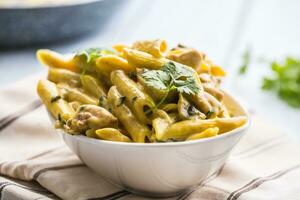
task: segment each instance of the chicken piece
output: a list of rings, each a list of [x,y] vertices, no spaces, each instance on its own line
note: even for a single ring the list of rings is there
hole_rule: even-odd
[[[189,66],[195,68],[193,69],[197,69],[198,66],[200,66],[201,62],[205,57],[205,55],[195,49],[186,47],[178,47],[168,52],[167,58],[176,62],[178,62]]]
[[[110,112],[103,108],[95,105],[83,105],[79,107],[79,108],[71,119],[68,120],[65,126],[66,131],[70,133],[77,134],[84,132],[89,129],[98,129],[108,127],[117,127],[117,125],[118,121],[116,117],[111,114]]]

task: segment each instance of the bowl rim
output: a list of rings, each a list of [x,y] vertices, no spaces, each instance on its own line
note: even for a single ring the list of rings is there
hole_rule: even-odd
[[[0,11],[3,10],[30,10],[47,9],[59,8],[70,7],[84,5],[88,4],[103,1],[107,1],[105,0],[76,0],[76,1],[71,3],[51,4],[42,4],[37,6],[27,5],[26,4],[21,6],[5,6],[1,7],[0,5]]]
[[[100,144],[111,145],[134,147],[132,146],[141,147],[148,147],[152,148],[159,147],[181,146],[192,145],[196,145],[196,144],[212,142],[235,136],[235,135],[240,134],[250,127],[251,123],[251,120],[249,112],[245,108],[242,104],[226,92],[224,91],[226,95],[232,99],[241,109],[244,113],[245,114],[240,116],[244,116],[247,118],[247,122],[243,125],[242,126],[225,133],[213,137],[205,138],[197,140],[186,141],[170,142],[147,143],[123,142],[113,141],[112,141],[90,138],[86,136],[82,135],[72,135],[67,133],[62,129],[57,129],[57,130],[62,136],[63,137],[73,137],[79,140],[96,144]],[[50,111],[47,111],[49,116],[50,117],[53,122],[54,120],[49,112]]]

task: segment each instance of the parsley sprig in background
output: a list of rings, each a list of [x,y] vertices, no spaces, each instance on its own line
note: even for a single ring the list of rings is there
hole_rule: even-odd
[[[288,57],[281,63],[275,61],[271,62],[270,67],[272,71],[272,75],[269,77],[263,77],[262,84],[262,89],[265,91],[271,91],[276,93],[280,99],[284,101],[290,106],[296,108],[300,108],[300,59],[292,58],[293,57]],[[242,75],[246,73],[252,60],[253,60],[248,49],[242,57],[243,59],[241,67],[239,69],[239,74]]]

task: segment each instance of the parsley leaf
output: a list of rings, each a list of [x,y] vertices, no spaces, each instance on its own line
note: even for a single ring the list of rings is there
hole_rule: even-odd
[[[250,49],[247,49],[244,53],[242,57],[243,58],[243,62],[239,69],[239,74],[241,75],[246,73],[248,69],[250,63],[251,57]]]
[[[262,87],[262,89],[266,90],[273,91],[283,100],[289,104],[287,105],[289,105],[296,108],[300,108],[300,59],[295,59],[289,57],[285,59],[284,63],[280,64],[281,63],[275,62],[271,63],[271,68],[273,72],[273,77],[264,77]]]
[[[191,94],[195,94],[199,92],[200,90],[199,86],[196,81],[194,74],[195,73],[192,69],[181,64],[172,62],[168,62],[159,70],[147,70],[142,73],[141,76],[145,81],[146,84],[161,90],[176,90],[180,93]]]
[[[82,56],[86,58],[86,62],[89,63],[91,63],[95,61],[95,59],[99,58],[100,57],[104,54],[115,54],[115,51],[110,49],[102,48],[87,48],[89,49],[85,49],[83,50],[77,51],[75,56]]]
[[[195,74],[194,70],[184,65],[178,63],[172,62],[168,62],[164,64],[160,70],[146,70],[140,74],[144,80],[146,85],[156,88],[160,90],[165,90],[166,92],[164,96],[156,106],[154,109],[162,105],[171,91],[175,90],[180,93],[191,94],[196,94],[200,92],[200,88],[195,78]],[[152,111],[148,110],[148,113]]]

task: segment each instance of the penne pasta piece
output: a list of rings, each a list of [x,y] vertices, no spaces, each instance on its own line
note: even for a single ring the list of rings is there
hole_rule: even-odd
[[[207,113],[207,118],[213,118],[219,115],[219,114],[222,109],[222,104],[213,96],[206,92],[204,92],[204,94],[206,98],[212,107],[212,113],[211,111],[208,115]]]
[[[74,113],[73,109],[70,106],[66,101],[62,99],[61,95],[58,89],[54,83],[47,80],[40,80],[38,83],[37,87],[37,91],[40,97],[40,98],[50,112],[54,118],[62,122],[68,120]]]
[[[210,73],[214,76],[225,76],[226,74],[224,70],[219,66],[215,65],[212,65],[210,69]]]
[[[82,85],[81,84],[80,75],[77,73],[73,72],[69,70],[54,68],[49,68],[48,73],[48,80],[49,80],[55,83],[65,83],[69,85],[74,87],[78,87]]]
[[[117,43],[119,44],[116,44],[112,46],[114,50],[115,49],[117,52],[122,53],[124,50],[124,48],[129,48],[129,46],[125,44]]]
[[[218,135],[219,129],[218,127],[213,127],[215,128],[209,128],[205,130],[200,133],[197,133],[190,136],[186,139],[187,141],[192,140],[196,140],[210,137],[214,137],[214,136]]]
[[[150,138],[151,137],[151,133],[148,127],[137,119],[131,111],[126,105],[124,101],[128,101],[120,93],[117,89],[117,87],[116,86],[112,86],[109,91],[108,94],[108,102],[109,106],[111,106],[112,111],[115,116],[118,116],[118,118],[124,127],[127,131],[134,142],[145,142],[145,140],[146,136]]]
[[[167,44],[165,40],[161,40],[155,39],[157,40],[147,40],[139,41],[135,42],[132,46],[132,50],[133,49],[144,52],[148,53],[157,58],[159,58],[163,56],[167,49]]]
[[[220,90],[214,87],[210,86],[207,84],[202,84],[204,91],[205,91],[215,97],[218,101],[222,101],[222,100],[224,96],[223,92]]]
[[[221,108],[220,113],[219,111],[218,117],[223,118],[230,118],[231,117],[229,112],[225,105],[222,105]]]
[[[168,113],[171,112],[177,112],[178,110],[178,105],[175,103],[171,103],[167,104],[163,105],[162,104],[161,109]]]
[[[102,128],[104,129],[99,129],[95,131],[96,135],[99,139],[112,141],[123,142],[131,142],[131,139],[124,135],[118,130],[113,128]]]
[[[187,120],[175,123],[169,126],[164,132],[163,136],[159,139],[163,141],[170,139],[180,140],[184,140],[193,134],[201,132],[209,128],[218,127],[219,129],[219,133],[222,134],[222,133],[230,131],[241,126],[247,122],[247,118],[243,116],[239,116],[241,117],[223,118],[218,118],[203,120]]]
[[[97,130],[93,129],[87,129],[89,130],[85,131],[85,135],[88,137],[92,138],[96,138],[97,140],[98,137],[95,131]]]
[[[159,109],[155,109],[153,112],[152,118],[153,116],[154,120],[156,118],[161,118],[169,122],[170,123],[174,122],[173,121],[168,114],[169,113],[167,113],[163,110]]]
[[[63,55],[53,51],[45,49],[39,49],[36,54],[39,61],[43,64],[49,67],[65,69],[75,72],[80,72],[80,70],[77,65],[73,62],[72,57],[67,57]]]
[[[125,48],[124,51],[124,55],[128,62],[132,65],[140,68],[155,69],[159,69],[166,63],[166,59],[164,58],[156,58],[150,54],[148,53],[127,48]]]
[[[84,90],[90,94],[97,98],[100,98],[101,96],[106,97],[106,94],[107,92],[104,85],[97,79],[94,77],[90,75],[82,75],[80,77],[82,84]]]
[[[143,92],[138,88],[136,83],[127,76],[124,72],[120,70],[116,70],[111,73],[111,82],[116,86],[118,90],[122,95],[126,97],[126,103],[131,109],[140,121],[147,124],[151,124],[151,120],[148,117],[145,112],[149,109],[153,108],[155,106],[154,102],[150,96]]]
[[[212,112],[213,110],[213,108],[210,104],[203,91],[201,91],[197,94],[185,95],[186,94],[182,95],[189,101],[195,105],[197,109],[206,114]]]
[[[58,87],[64,94],[63,98],[70,102],[73,101],[77,101],[83,104],[87,104],[98,105],[98,99],[95,98],[86,94],[79,88],[72,88],[67,85],[63,84],[57,84]]]
[[[134,72],[136,68],[131,65],[129,65],[127,60],[123,58],[116,55],[105,55],[97,59],[96,64],[97,67],[99,71],[111,72],[115,70],[123,70],[127,73]]]

